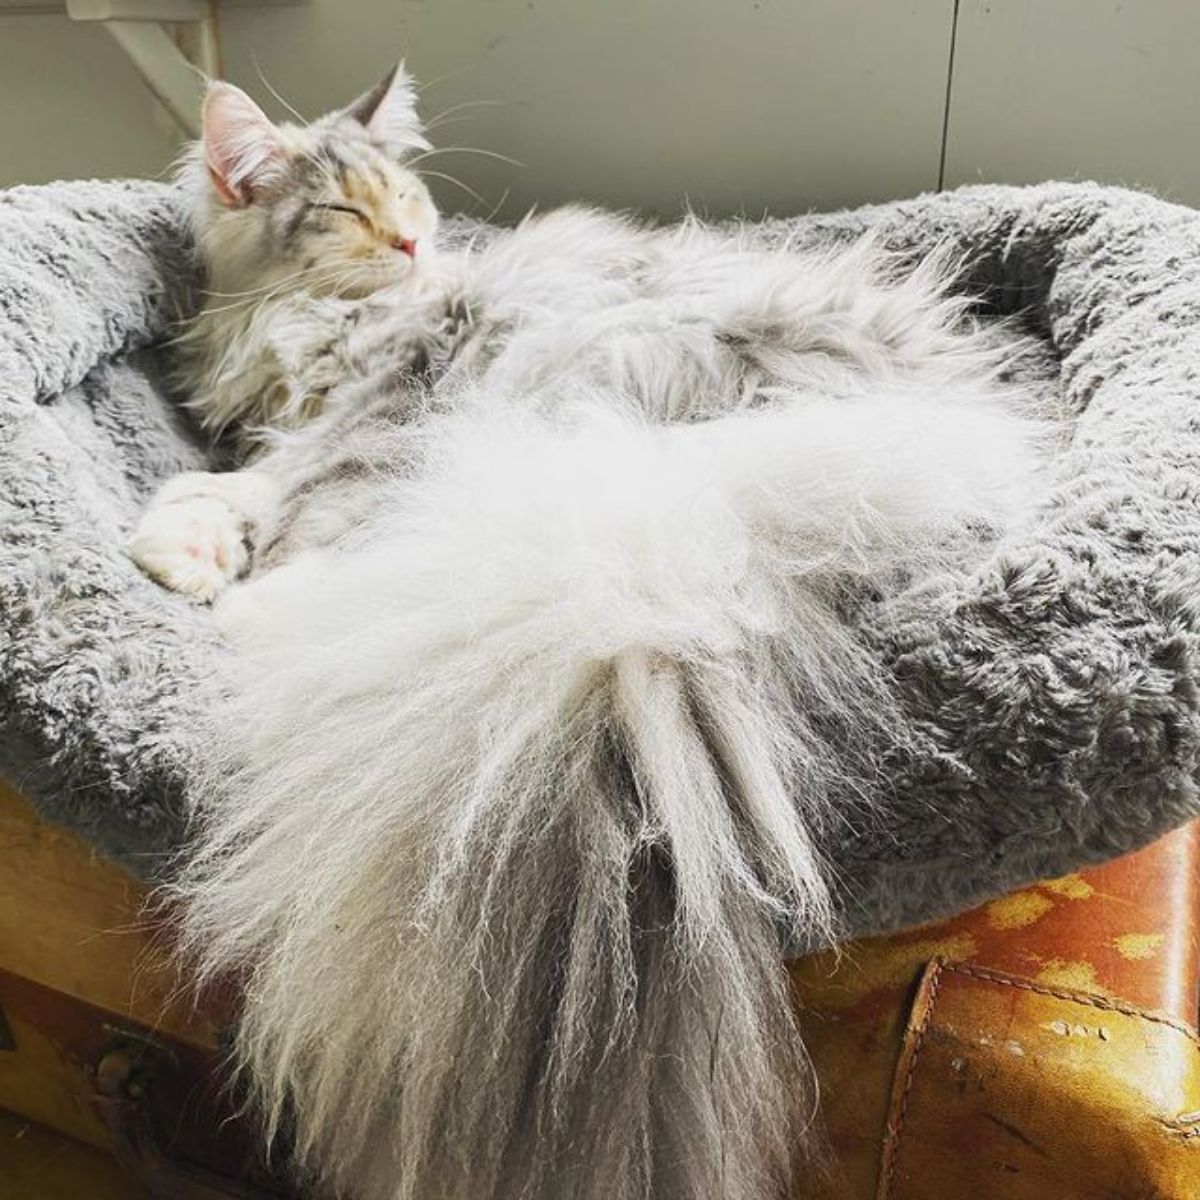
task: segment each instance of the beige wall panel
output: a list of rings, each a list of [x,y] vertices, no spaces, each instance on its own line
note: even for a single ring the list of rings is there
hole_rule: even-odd
[[[1090,178],[1148,186],[1169,198],[1200,205],[1200,153],[1197,149],[1200,122],[1200,1],[1186,0],[961,0],[947,154],[946,185],[979,181],[1033,182],[1049,178]]]
[[[443,154],[427,165],[457,176],[495,205],[508,192],[505,215],[574,198],[673,213],[686,202],[715,213],[787,211],[909,194],[936,185],[952,7],[951,0],[357,0],[312,0],[299,10],[229,12],[224,21],[228,74],[262,96],[254,62],[288,100],[309,115],[335,105],[402,53],[425,86],[425,109],[431,115],[475,100],[495,105],[462,110],[435,132],[438,143],[480,146],[520,159],[524,168],[465,154]],[[442,201],[469,204],[471,198],[444,183]]]
[[[176,138],[116,43],[98,26],[73,24],[65,15],[25,16],[0,15],[0,186],[72,178],[155,175],[167,168],[177,150]]]

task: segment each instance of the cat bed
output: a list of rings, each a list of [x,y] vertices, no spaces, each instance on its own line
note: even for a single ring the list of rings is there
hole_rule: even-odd
[[[979,187],[861,210],[761,223],[754,235],[769,246],[815,247],[873,230],[885,244],[912,258],[947,244],[964,257],[963,281],[1014,334],[1033,334],[1042,352],[1027,359],[1028,382],[1059,402],[1071,430],[1056,460],[1054,485],[1033,527],[1009,538],[977,570],[923,581],[858,618],[860,634],[895,681],[908,725],[868,811],[822,833],[847,932],[887,929],[962,908],[987,895],[1134,849],[1200,812],[1196,781],[1200,738],[1200,214],[1136,193],[1081,183],[1023,188]],[[156,586],[124,556],[123,543],[154,487],[166,475],[205,464],[205,451],[163,379],[161,350],[195,298],[188,238],[177,193],[166,184],[89,182],[14,189],[0,196],[0,771],[48,815],[83,832],[101,851],[147,877],[165,870],[181,841],[189,792],[203,752],[194,732],[232,667],[207,611]]]

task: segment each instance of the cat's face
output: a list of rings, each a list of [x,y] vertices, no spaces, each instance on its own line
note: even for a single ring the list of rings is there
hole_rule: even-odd
[[[211,272],[221,283],[247,285],[287,280],[287,287],[319,294],[364,295],[419,274],[431,252],[438,215],[424,182],[402,162],[413,151],[427,146],[415,114],[413,88],[401,66],[376,88],[346,108],[306,126],[272,123],[245,93],[226,83],[211,84],[204,106],[204,133],[190,172],[203,195],[197,209],[197,234]]]

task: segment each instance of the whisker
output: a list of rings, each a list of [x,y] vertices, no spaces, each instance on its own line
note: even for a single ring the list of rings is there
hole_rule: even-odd
[[[449,147],[438,147],[422,153],[407,161],[406,166],[412,166],[429,157],[449,153],[469,153],[499,160],[511,165],[524,169],[528,165],[507,155],[496,152],[475,147],[463,146],[451,146]]]
[[[497,107],[506,105],[510,102],[498,100],[477,100],[462,102],[444,110],[424,122],[425,130],[431,130],[436,128],[454,115],[468,109],[472,109],[480,107]]]
[[[447,126],[464,123],[471,120],[471,114],[465,114],[460,116],[450,117],[435,124],[425,123],[423,128],[426,133],[442,132]]]
[[[298,283],[309,290],[318,289],[344,269],[340,264],[336,268],[326,265],[290,275],[229,304],[216,306],[205,306],[202,311],[202,315],[214,315],[235,310],[258,301],[248,318],[249,322],[254,320],[261,309],[284,292],[292,285]]]
[[[331,269],[331,264],[318,264],[303,268],[277,279],[273,279],[258,287],[240,292],[221,292],[205,289],[202,294],[219,298],[245,298],[254,297],[275,289],[282,285],[310,274],[317,274]]]
[[[429,89],[430,89],[447,80],[463,74],[472,69],[471,65],[465,64],[461,66],[425,82],[416,85],[414,89],[418,95]]]
[[[239,343],[237,338],[229,340],[224,352],[214,368],[209,373],[211,379],[217,381],[223,377],[230,360]],[[311,281],[313,285],[320,286],[333,282],[339,287],[351,270],[343,265],[333,268],[326,268],[326,274],[316,280]],[[284,288],[280,285],[261,300],[247,318],[247,324],[257,319],[259,312],[277,296]],[[205,311],[212,312],[220,312],[238,305],[231,305],[221,309]]]
[[[482,205],[486,205],[487,201],[481,194],[466,184],[454,177],[438,171],[427,170],[421,174],[444,180],[457,186],[472,197]]]
[[[501,195],[499,199],[493,207],[481,220],[485,223],[491,223],[509,197],[511,189],[506,187]]]
[[[327,151],[319,145],[315,152],[300,146],[300,152],[303,158],[310,163],[334,185],[338,186],[338,175],[336,166],[329,157]]]
[[[252,51],[252,62],[259,79],[276,101],[301,123],[307,125],[309,121],[280,94],[267,78],[262,68],[256,52]]]
[[[213,78],[206,73],[198,64],[187,62],[186,67],[195,78],[196,82],[202,87],[206,86],[213,81]]]

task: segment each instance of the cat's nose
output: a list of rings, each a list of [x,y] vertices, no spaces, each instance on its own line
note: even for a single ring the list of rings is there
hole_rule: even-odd
[[[392,248],[402,252],[409,256],[410,258],[415,257],[416,249],[416,240],[407,238],[400,236],[395,236],[390,239],[390,244]]]

